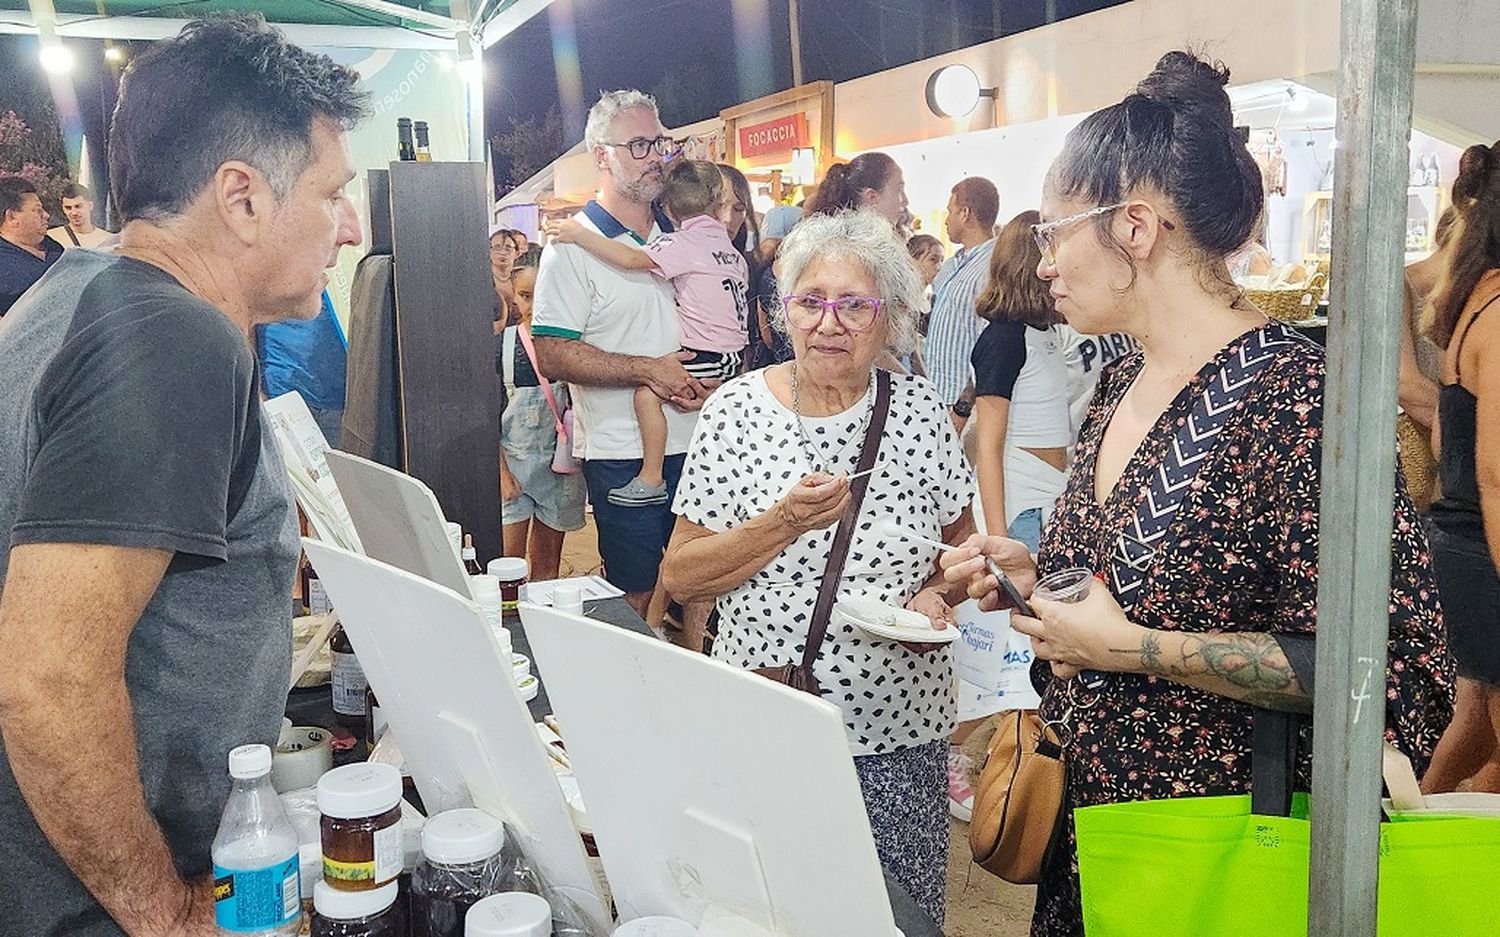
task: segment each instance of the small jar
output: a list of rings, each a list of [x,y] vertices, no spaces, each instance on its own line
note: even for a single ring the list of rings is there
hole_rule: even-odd
[[[374,763],[360,763],[337,768],[323,775],[317,786],[317,804],[321,815],[321,840],[324,880],[332,887],[347,891],[361,891],[375,889],[395,881],[403,869],[402,813],[401,808],[402,782],[399,770],[389,765]]]
[[[549,903],[539,896],[523,892],[514,892],[488,897],[474,905],[467,918],[464,937],[552,937],[552,915]]]
[[[663,916],[650,916],[635,919],[619,926],[613,933],[613,937],[696,937],[697,929],[692,925],[680,919]]]
[[[504,606],[500,580],[491,574],[470,575],[470,590],[473,599],[483,614],[487,623],[501,645],[501,650],[507,654],[513,653],[511,634],[504,626]]]
[[[485,897],[496,894],[509,884],[503,855],[506,839],[502,822],[479,809],[465,808],[443,812],[427,819],[422,831],[422,857],[412,875],[411,896],[413,932],[416,937],[462,937],[465,919],[471,907]]]
[[[520,589],[528,582],[529,566],[526,558],[516,557],[498,557],[489,562],[487,573],[499,579],[502,599],[502,609],[506,612],[514,612],[520,599]]]
[[[314,912],[311,925],[310,937],[406,937],[406,921],[398,900],[398,886],[393,882],[378,888],[357,892],[343,891],[321,881],[314,886]]]

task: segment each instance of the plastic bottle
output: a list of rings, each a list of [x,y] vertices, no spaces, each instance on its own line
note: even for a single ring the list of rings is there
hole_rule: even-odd
[[[269,778],[272,757],[269,746],[256,744],[237,747],[228,754],[228,765],[233,784],[212,848],[216,920],[221,932],[238,935],[298,935],[302,914],[298,834],[286,815]]]

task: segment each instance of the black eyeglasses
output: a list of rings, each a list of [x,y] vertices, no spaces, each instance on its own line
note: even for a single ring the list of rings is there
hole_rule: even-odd
[[[604,143],[605,147],[626,147],[633,158],[638,160],[645,159],[653,150],[657,155],[665,157],[677,151],[678,147],[676,140],[668,136],[659,136],[653,139],[636,138],[626,142],[618,143]]]

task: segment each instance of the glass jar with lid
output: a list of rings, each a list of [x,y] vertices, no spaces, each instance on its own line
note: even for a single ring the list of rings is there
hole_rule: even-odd
[[[348,891],[335,888],[322,880],[314,885],[314,912],[311,925],[310,937],[407,937],[406,923],[398,897],[398,886],[394,881],[378,888],[361,891]]]
[[[506,839],[501,821],[479,809],[464,808],[440,813],[428,819],[422,830],[422,857],[413,873],[411,890],[412,930],[414,937],[463,937],[465,920],[471,907],[484,898],[496,894],[509,884],[509,863],[504,854]]]

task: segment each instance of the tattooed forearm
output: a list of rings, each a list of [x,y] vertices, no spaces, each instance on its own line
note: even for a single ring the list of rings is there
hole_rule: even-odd
[[[1236,633],[1188,634],[1147,630],[1143,636],[1138,651],[1142,671],[1243,701],[1264,708],[1296,712],[1310,712],[1312,704],[1280,646],[1273,636],[1265,633]]]

